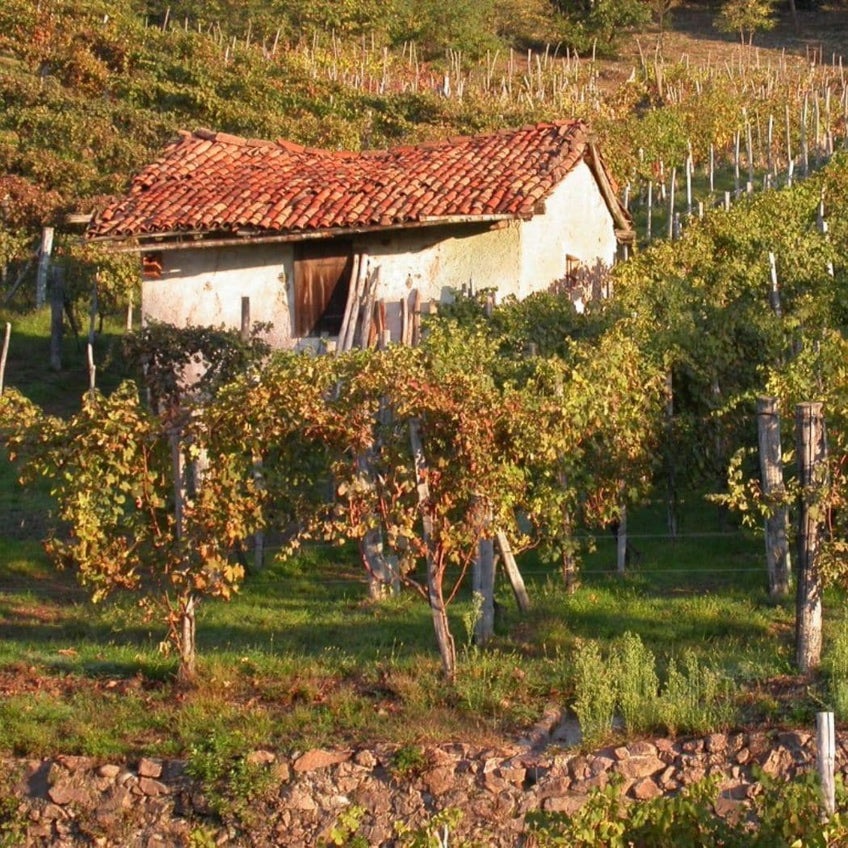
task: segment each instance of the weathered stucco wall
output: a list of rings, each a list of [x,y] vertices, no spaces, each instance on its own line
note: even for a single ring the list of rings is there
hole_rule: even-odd
[[[552,282],[563,277],[566,270],[566,254],[576,257],[591,268],[599,258],[608,267],[614,263],[617,245],[612,218],[589,167],[581,162],[556,189],[545,202],[546,212],[522,224],[521,232],[521,277],[520,296],[525,297],[535,291],[546,289]]]
[[[496,229],[485,223],[367,233],[353,239],[353,250],[366,252],[380,268],[379,296],[386,301],[388,326],[396,340],[400,333],[400,301],[417,288],[423,301],[449,299],[451,289],[459,289],[470,283],[474,289],[496,288],[499,300],[511,294],[521,297],[545,288],[565,274],[567,253],[592,266],[598,259],[611,266],[616,250],[613,222],[589,168],[580,163],[546,201],[546,212],[528,221],[502,222]],[[177,324],[240,326],[242,296],[251,297],[251,321],[267,321],[274,325],[268,340],[276,348],[294,346],[291,306],[294,302],[294,247],[290,244],[259,244],[220,248],[190,249],[163,252],[163,278],[143,281],[143,317]]]
[[[465,225],[461,227],[432,227],[419,230],[401,230],[379,236],[372,235],[355,240],[356,249],[365,251],[380,268],[380,283],[379,296],[385,299],[387,307],[387,324],[394,339],[400,338],[400,300],[409,297],[412,290],[417,288],[423,301],[435,300],[443,302],[451,298],[450,289],[459,289],[470,283],[474,289],[497,288],[500,297],[510,294],[520,294],[520,222],[508,222],[497,229],[489,229],[489,225]]]
[[[293,249],[287,244],[163,251],[163,270],[161,280],[144,280],[142,290],[142,318],[169,322],[178,326],[201,325],[239,327],[241,322],[241,297],[248,296],[251,301],[251,321],[267,321],[274,325],[268,340],[274,347],[283,348],[291,346],[292,324],[289,308],[293,293]]]

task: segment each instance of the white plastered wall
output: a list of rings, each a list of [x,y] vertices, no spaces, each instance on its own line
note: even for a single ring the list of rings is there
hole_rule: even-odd
[[[521,276],[520,297],[548,287],[553,282],[563,277],[566,270],[566,255],[575,256],[587,267],[594,267],[598,260],[609,266],[614,262],[617,244],[612,217],[589,167],[581,161],[545,200],[545,212],[524,223],[521,229]]]
[[[288,243],[231,247],[163,251],[163,270],[161,280],[144,280],[142,290],[142,319],[164,321],[178,326],[199,325],[241,327],[241,297],[250,297],[251,323],[258,321],[273,323],[273,327],[267,340],[275,349],[292,346],[292,326],[289,304],[293,302],[293,250]]]
[[[452,298],[452,292],[470,284],[475,291],[485,288],[497,288],[499,298],[510,293],[518,294],[520,286],[520,221],[507,221],[492,230],[490,224],[400,230],[379,235],[370,234],[355,241],[355,248],[368,253],[371,262],[379,267],[379,296],[386,301],[387,324],[394,340],[401,336],[401,299],[411,300],[412,291],[417,290],[423,302],[434,300],[443,302]]]

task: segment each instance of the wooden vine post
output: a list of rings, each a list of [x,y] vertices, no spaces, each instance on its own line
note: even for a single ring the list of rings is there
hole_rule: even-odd
[[[522,613],[527,613],[530,608],[530,603],[523,579],[518,567],[508,538],[503,531],[497,531],[496,537],[507,576],[509,580],[519,608]]]
[[[450,633],[446,607],[441,580],[443,572],[443,566],[437,559],[433,535],[433,522],[430,510],[430,494],[428,480],[428,467],[424,453],[420,434],[419,423],[415,418],[409,421],[410,439],[413,454],[417,485],[417,494],[421,515],[426,556],[427,593],[444,674],[448,681],[452,683],[456,680],[456,649],[453,637]]]
[[[617,572],[621,575],[625,574],[627,563],[628,532],[627,529],[627,506],[625,498],[625,487],[622,483],[621,490],[618,525],[616,529],[616,560]]]
[[[796,447],[800,485],[799,510],[796,621],[796,662],[801,672],[805,674],[820,665],[822,647],[822,579],[817,560],[822,523],[821,506],[816,495],[822,487],[826,458],[826,449],[822,405],[819,401],[799,404],[796,409]]]
[[[50,365],[51,370],[62,371],[62,342],[64,327],[64,291],[65,287],[64,268],[57,266],[52,269],[52,279],[50,303],[51,307]]]
[[[476,508],[481,535],[472,568],[472,583],[474,596],[479,595],[481,606],[479,615],[475,623],[474,641],[478,645],[484,645],[494,636],[494,590],[495,576],[494,543],[491,536],[492,514],[491,506],[483,499],[479,499]]]
[[[776,398],[760,397],[757,401],[757,418],[759,455],[763,492],[767,498],[779,500],[784,491],[780,430],[780,421]],[[791,566],[787,535],[788,523],[788,507],[784,502],[773,506],[771,514],[765,520],[765,541],[769,594],[772,599],[788,598],[791,582]]]
[[[834,718],[834,712],[818,712],[816,718],[816,724],[817,758],[816,763],[821,785],[822,799],[826,815],[829,819],[836,812],[835,791],[835,758],[836,748]]]
[[[3,395],[5,371],[11,334],[11,323],[6,322],[5,325],[4,339],[2,349],[2,353],[0,353],[0,395]]]
[[[38,262],[36,285],[36,307],[41,308],[46,303],[47,289],[47,281],[53,244],[54,231],[53,227],[44,227],[42,233],[42,239]]]

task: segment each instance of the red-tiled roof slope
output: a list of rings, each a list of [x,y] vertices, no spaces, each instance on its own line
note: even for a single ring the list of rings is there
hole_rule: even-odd
[[[498,133],[358,154],[309,149],[283,141],[265,143],[207,131],[183,134],[166,148],[162,157],[133,179],[129,194],[97,214],[88,230],[88,237],[116,239],[149,235],[187,233],[228,235],[232,233],[279,234],[332,229],[398,225],[457,216],[505,215],[526,218],[532,216],[538,205],[590,150],[588,128],[581,122],[554,122]]]

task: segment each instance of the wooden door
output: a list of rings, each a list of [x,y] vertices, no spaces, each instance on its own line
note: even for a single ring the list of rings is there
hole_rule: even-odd
[[[294,315],[295,333],[298,337],[317,336],[326,333],[331,336],[337,336],[341,328],[348,295],[352,268],[352,248],[350,243],[338,240],[317,240],[298,243],[295,247],[294,268],[294,290],[295,294]]]

